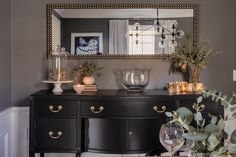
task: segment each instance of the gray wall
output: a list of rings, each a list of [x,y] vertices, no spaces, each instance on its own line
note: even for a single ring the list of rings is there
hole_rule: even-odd
[[[11,20],[12,24],[12,35],[11,37],[12,43],[12,101],[14,106],[23,105],[27,105],[27,100],[30,94],[41,89],[48,88],[41,81],[47,78],[46,42],[46,3],[65,3],[64,0],[12,0],[11,12],[12,16]],[[229,94],[233,88],[232,75],[232,70],[236,68],[236,54],[235,56],[236,48],[236,8],[236,0],[230,0],[224,1],[222,0],[192,0],[191,3],[197,3],[201,5],[200,12],[201,17],[200,22],[200,32],[203,39],[208,39],[211,47],[224,53],[212,61],[206,70],[202,71],[200,80],[205,83],[209,89],[216,89]],[[159,60],[99,60],[100,65],[104,66],[103,75],[100,79],[97,79],[97,81],[99,88],[118,88],[114,74],[114,69],[132,67],[147,67],[152,68],[150,83],[148,88],[163,88],[168,81],[179,80],[183,78],[179,75],[168,75],[169,63]],[[139,0],[79,0],[68,0],[67,3],[149,3],[190,3],[190,0],[145,0],[147,1]],[[73,62],[81,62],[80,60]]]
[[[0,11],[0,56],[0,110],[2,110],[10,106],[11,104],[11,100],[10,102],[11,96],[10,98],[11,94],[10,79],[11,81],[10,72],[10,67],[11,63],[10,56],[10,13],[10,1],[8,0],[1,0]]]

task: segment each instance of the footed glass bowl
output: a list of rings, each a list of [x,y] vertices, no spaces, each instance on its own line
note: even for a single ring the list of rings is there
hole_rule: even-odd
[[[128,91],[133,92],[142,92],[148,84],[149,82],[150,73],[151,69],[124,69],[122,70],[121,71],[121,83],[124,88]]]

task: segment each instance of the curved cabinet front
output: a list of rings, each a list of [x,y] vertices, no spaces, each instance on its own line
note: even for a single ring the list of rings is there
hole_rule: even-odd
[[[193,94],[185,95],[170,95],[165,91],[161,91],[155,90],[142,93],[127,93],[126,91],[106,90],[100,90],[96,93],[87,93],[77,94],[71,91],[67,91],[60,95],[54,95],[47,91],[41,91],[31,96],[30,113],[30,146],[29,157],[34,157],[35,153],[57,152],[72,153],[76,153],[76,157],[79,157],[81,153],[86,151],[108,153],[145,153],[154,150],[159,153],[165,150],[159,142],[159,130],[162,124],[167,122],[168,120],[164,113],[167,111],[172,111],[177,109],[177,107],[184,106],[191,108],[198,95]],[[210,100],[204,100],[204,113],[223,114],[223,108],[219,107]]]
[[[159,131],[161,124],[166,123],[166,118],[148,119],[116,119],[94,118],[90,118],[85,120],[86,126],[87,139],[86,146],[88,152],[95,152],[118,153],[145,153],[153,149],[158,148],[164,150],[162,146],[159,141]]]
[[[127,136],[126,132],[127,128],[127,124],[126,120],[120,119],[114,119],[94,118],[90,118],[85,120],[86,125],[88,126],[86,131],[87,135],[87,139],[86,143],[87,147],[87,150],[91,152],[107,152],[114,153],[127,152]]]

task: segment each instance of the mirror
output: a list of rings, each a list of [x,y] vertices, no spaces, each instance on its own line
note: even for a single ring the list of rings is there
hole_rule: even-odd
[[[69,58],[90,59],[135,59],[148,58],[152,59],[156,58],[163,59],[167,58],[175,50],[176,46],[182,42],[185,36],[189,36],[193,38],[193,44],[197,42],[198,38],[199,6],[195,4],[180,4],[176,5],[164,4],[149,5],[131,4],[127,5],[123,4],[47,4],[47,50],[49,55],[51,51],[55,49],[56,45],[63,47],[70,53]]]

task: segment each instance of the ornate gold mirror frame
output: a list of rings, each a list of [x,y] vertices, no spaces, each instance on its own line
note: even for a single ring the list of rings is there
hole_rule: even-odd
[[[156,9],[193,9],[193,43],[195,46],[199,39],[199,5],[197,4],[47,4],[47,55],[49,55],[52,50],[52,15],[53,9],[133,9],[149,9],[147,8]],[[102,54],[98,55],[69,55],[69,59],[165,59],[169,57],[171,55],[167,54],[159,54],[139,55],[119,54]]]

